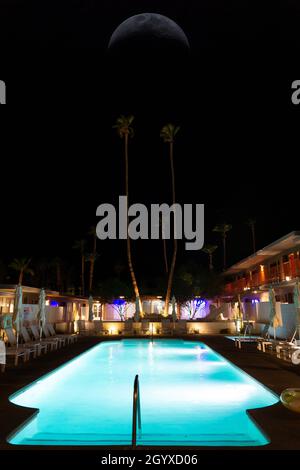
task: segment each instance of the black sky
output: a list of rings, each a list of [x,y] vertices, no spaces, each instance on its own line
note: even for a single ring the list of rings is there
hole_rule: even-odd
[[[17,113],[10,108],[1,123],[1,207],[1,257],[8,261],[13,257],[23,255],[72,257],[72,241],[86,234],[88,227],[96,221],[95,208],[103,202],[114,202],[124,191],[124,165],[121,143],[111,127],[119,113],[134,113],[136,136],[130,144],[130,184],[131,202],[170,202],[170,185],[167,149],[159,137],[160,127],[170,120],[182,126],[175,147],[175,160],[178,200],[182,203],[206,203],[206,242],[215,242],[216,238],[211,231],[215,223],[226,221],[234,225],[228,240],[229,264],[251,253],[249,230],[243,220],[252,215],[257,219],[257,246],[261,247],[288,232],[300,227],[299,213],[298,112],[290,103],[290,83],[297,76],[282,72],[293,68],[291,49],[299,47],[299,8],[296,1],[283,2],[213,1],[194,2],[178,1],[127,2],[113,1],[43,1],[0,0],[2,24],[0,33],[2,61],[1,78],[6,80],[8,97],[13,104],[21,104]],[[129,55],[113,63],[107,55],[106,46],[115,27],[128,16],[147,11],[168,15],[183,28],[191,43],[191,57],[179,63],[150,60],[142,55],[133,62]],[[136,261],[144,272],[150,271],[161,250],[152,241],[136,244]],[[103,269],[124,253],[122,243],[101,242]]]

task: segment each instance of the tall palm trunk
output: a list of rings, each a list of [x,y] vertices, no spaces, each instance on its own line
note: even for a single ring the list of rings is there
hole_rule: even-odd
[[[166,274],[168,274],[169,270],[168,263],[167,254],[167,250],[166,241],[167,240],[163,239],[163,247],[164,261]]]
[[[175,267],[177,255],[178,243],[176,237],[176,210],[174,213],[174,225],[175,229],[174,234],[174,243],[173,254],[169,274],[167,288],[165,303],[165,316],[168,316],[169,312],[169,307],[171,295]],[[172,201],[174,205],[176,201],[175,186],[175,175],[174,168],[173,151],[174,145],[172,140],[170,143],[170,163],[171,167],[172,187]]]
[[[82,294],[84,297],[85,293],[85,260],[84,247],[82,242],[81,257],[81,286]]]
[[[131,241],[128,232],[129,218],[128,213],[128,209],[127,212],[127,255],[129,270],[136,299],[138,296],[140,299],[139,291],[132,262],[131,247]],[[125,164],[125,190],[127,198],[127,203],[128,205],[129,191],[129,182],[128,159],[128,136],[127,132],[124,138],[124,142]]]
[[[213,271],[213,257],[212,253],[209,253],[209,270],[212,271]]]
[[[253,253],[257,252],[256,251],[256,243],[255,228],[254,224],[252,224],[251,227],[252,237],[253,249]]]
[[[94,274],[94,270],[96,255],[97,243],[96,230],[94,234],[93,245],[93,251],[92,255],[90,259],[90,264],[89,283],[89,293],[92,293],[93,281]]]
[[[22,285],[23,281],[24,271],[25,270],[21,269],[19,274],[19,278],[18,283],[20,285]]]
[[[57,261],[56,266],[56,283],[58,290],[61,290],[61,268],[60,263],[61,262]]]
[[[226,235],[224,232],[222,239],[223,237],[223,269],[225,272],[226,266]]]
[[[161,231],[162,235],[163,247],[163,251],[164,263],[166,275],[168,275],[169,269],[168,265],[167,248],[166,240],[164,237],[164,227],[162,218],[160,218]]]

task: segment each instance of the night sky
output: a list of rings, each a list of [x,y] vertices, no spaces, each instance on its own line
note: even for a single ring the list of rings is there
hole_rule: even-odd
[[[217,235],[210,232],[216,223],[226,221],[234,226],[228,237],[228,265],[251,253],[250,231],[243,221],[251,216],[257,219],[257,247],[260,248],[292,230],[299,230],[299,168],[297,163],[299,138],[298,111],[290,103],[290,84],[297,76],[288,60],[299,41],[299,23],[300,9],[296,2],[251,2],[210,0],[201,2],[171,1],[158,2],[124,1],[16,1],[0,0],[2,65],[0,78],[7,81],[8,100],[22,105],[17,112],[10,109],[1,121],[1,258],[8,261],[17,256],[58,256],[72,258],[73,241],[85,235],[89,227],[97,222],[95,215],[97,206],[104,202],[114,202],[124,191],[124,161],[121,143],[112,126],[120,113],[134,113],[136,137],[130,143],[130,203],[170,202],[171,194],[167,146],[162,143],[159,133],[162,126],[170,121],[182,126],[175,147],[175,163],[178,201],[182,203],[206,203],[205,220],[206,243],[218,242]],[[183,28],[191,44],[191,55],[180,61],[149,57],[141,51],[139,58],[126,55],[118,60],[110,58],[106,48],[112,32],[126,17],[147,11],[168,15]],[[139,272],[150,273],[161,260],[161,245],[150,241],[134,243],[133,250]],[[114,261],[124,257],[124,242],[100,242],[98,269],[106,271]],[[206,256],[195,252],[195,259],[201,263],[207,263]],[[180,247],[179,260],[185,260],[184,249]],[[221,247],[215,261],[221,267]],[[289,73],[283,74],[283,64],[287,64]]]

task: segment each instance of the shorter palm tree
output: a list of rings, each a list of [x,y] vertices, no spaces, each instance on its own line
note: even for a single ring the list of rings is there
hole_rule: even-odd
[[[80,254],[81,260],[81,295],[85,296],[85,272],[86,252],[85,254],[86,241],[83,239],[75,241],[75,242],[73,246],[73,249],[78,250]]]
[[[213,271],[214,268],[213,263],[213,254],[218,247],[217,245],[213,245],[207,244],[203,247],[202,251],[207,254],[208,254],[209,258],[209,270],[212,271]]]
[[[93,243],[92,252],[88,255],[88,260],[90,264],[89,268],[89,294],[91,294],[93,290],[93,284],[94,276],[95,264],[97,257],[98,259],[97,246],[97,239],[96,228],[97,227],[93,226],[89,229],[88,235],[92,236]]]
[[[18,284],[22,285],[23,281],[24,274],[29,274],[33,276],[34,274],[33,270],[29,267],[29,266],[31,262],[31,258],[21,258],[19,259],[15,258],[9,266],[12,269],[19,273],[19,275]]]
[[[226,244],[227,232],[228,232],[232,229],[232,225],[225,223],[221,223],[223,224],[219,224],[214,227],[213,231],[216,232],[220,233],[222,239],[223,247],[223,270],[227,269],[226,268]]]

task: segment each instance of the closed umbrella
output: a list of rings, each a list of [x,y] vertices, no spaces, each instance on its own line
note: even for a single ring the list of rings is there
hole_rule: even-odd
[[[46,295],[45,290],[43,287],[40,291],[39,297],[38,312],[38,319],[40,331],[40,340],[42,337],[43,328],[46,322]]]
[[[13,324],[16,331],[17,341],[17,346],[18,348],[19,340],[19,336],[23,321],[22,302],[22,287],[20,284],[16,286],[15,295],[14,308],[13,317]]]
[[[172,307],[172,318],[174,322],[177,320],[176,307],[176,301],[175,296],[173,296],[171,301]]]
[[[244,319],[244,312],[243,303],[242,303],[240,295],[238,295],[238,302],[239,316],[242,323]]]
[[[297,323],[297,326],[298,336],[300,340],[300,290],[299,281],[298,279],[295,285],[293,294],[295,307],[297,315],[296,319]]]
[[[136,307],[134,317],[134,321],[137,322],[139,322],[140,318],[140,298],[138,297],[136,297],[136,303],[135,301]]]
[[[274,330],[274,339],[276,339],[276,328],[282,326],[282,321],[281,314],[279,310],[280,309],[276,309],[276,301],[274,289],[270,288],[272,289],[269,289],[269,294],[270,314],[269,312],[270,324],[273,326]]]
[[[94,315],[93,314],[93,297],[91,296],[90,295],[88,300],[89,310],[89,321],[92,322],[93,320]]]

